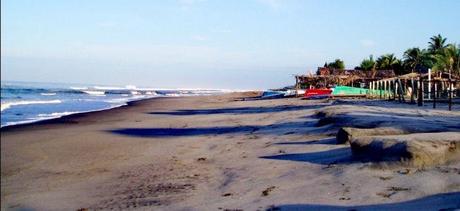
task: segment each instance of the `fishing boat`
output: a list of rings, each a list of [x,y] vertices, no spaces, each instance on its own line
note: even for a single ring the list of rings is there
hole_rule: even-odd
[[[326,98],[330,97],[333,90],[332,89],[322,88],[320,89],[307,89],[304,95],[305,98],[308,99],[315,99]]]

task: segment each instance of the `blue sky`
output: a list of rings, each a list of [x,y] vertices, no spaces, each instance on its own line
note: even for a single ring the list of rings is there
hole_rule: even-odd
[[[448,42],[460,43],[460,1],[456,0],[316,0],[236,0],[232,1],[212,0],[130,0],[64,0],[1,0],[1,75],[3,80],[124,85],[131,84],[142,86],[172,88],[180,87],[207,88],[256,89],[279,87],[294,83],[293,75],[304,73],[336,58],[342,58],[349,69],[358,65],[362,59],[371,54],[378,56],[385,53],[393,53],[400,58],[405,49],[416,46],[425,48],[430,37],[438,33],[448,38]]]

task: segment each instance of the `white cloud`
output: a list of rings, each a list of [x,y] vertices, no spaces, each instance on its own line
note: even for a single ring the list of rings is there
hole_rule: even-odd
[[[376,44],[373,40],[367,39],[362,39],[364,40],[360,40],[360,44],[365,47],[372,47],[376,45]]]

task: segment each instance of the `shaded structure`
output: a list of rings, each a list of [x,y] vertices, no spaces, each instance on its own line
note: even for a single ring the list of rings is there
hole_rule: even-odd
[[[339,85],[344,86],[358,87],[363,88],[367,88],[368,82],[380,80],[386,78],[395,77],[395,74],[393,70],[387,70],[369,71],[349,69],[335,69],[324,67],[318,67],[316,74],[298,75],[295,76],[296,80],[296,84],[295,86],[296,90],[300,90],[305,89],[322,87],[326,88]]]
[[[433,108],[436,108],[436,103],[443,102],[449,104],[449,110],[453,109],[451,105],[460,103],[460,77],[444,72],[433,74],[430,72],[423,74],[412,73],[404,75],[368,82],[369,92],[369,98],[376,98],[392,100],[397,100],[400,102],[408,102],[412,104],[416,103],[422,107],[425,102],[433,102]]]

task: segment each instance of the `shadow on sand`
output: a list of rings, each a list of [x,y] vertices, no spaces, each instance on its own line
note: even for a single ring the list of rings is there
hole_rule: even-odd
[[[266,107],[244,107],[230,108],[210,109],[180,110],[168,112],[150,112],[149,114],[173,115],[183,116],[186,115],[199,115],[220,114],[252,114],[265,113],[278,112],[289,111],[306,110],[317,109],[326,105],[299,105],[295,106],[287,105],[282,106]]]
[[[267,125],[258,125],[236,126],[208,127],[186,128],[125,128],[112,130],[108,131],[116,134],[139,137],[166,137],[189,136],[211,135],[232,134],[250,134],[256,132],[259,134],[272,134],[274,135],[289,134],[308,131],[309,133],[313,134],[322,132],[323,128],[318,128],[312,127],[317,123],[313,121],[299,121],[297,122],[292,122],[282,123]]]
[[[314,140],[309,141],[295,142],[283,142],[273,143],[276,145],[311,145],[315,144],[332,145],[336,145],[336,139],[334,136],[333,138],[329,138]]]
[[[358,161],[352,159],[352,155],[350,147],[341,148],[323,151],[315,152],[302,153],[284,154],[269,156],[265,156],[259,157],[265,159],[284,160],[289,161],[306,162],[325,165],[336,164],[348,164],[353,163]]]
[[[235,127],[218,127],[196,128],[127,128],[114,130],[110,131],[117,134],[132,136],[143,137],[165,137],[186,136],[212,135],[226,134],[231,133],[249,133],[254,132],[258,130],[258,128],[253,126],[237,126]]]
[[[423,197],[421,198],[403,202],[392,203],[378,204],[367,205],[351,206],[328,205],[312,204],[292,204],[276,206],[266,209],[270,211],[279,210],[288,210],[286,211],[295,210],[352,210],[412,210],[416,211],[423,210],[456,210],[460,209],[460,192],[452,192],[450,193],[444,193]]]

